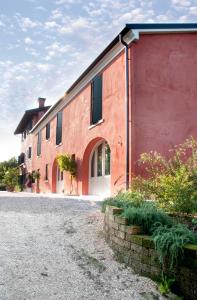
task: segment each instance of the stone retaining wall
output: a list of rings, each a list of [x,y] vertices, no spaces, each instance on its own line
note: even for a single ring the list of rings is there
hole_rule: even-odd
[[[161,265],[159,262],[158,254],[154,248],[154,242],[150,236],[140,235],[135,235],[133,234],[137,228],[128,225],[128,220],[120,216],[122,209],[110,206],[107,206],[106,209],[104,223],[104,229],[106,238],[114,251],[117,259],[132,267],[135,272],[141,275],[156,279],[161,275]],[[169,276],[173,276],[176,280],[175,285],[175,291],[181,293],[184,297],[184,299],[193,300],[197,299],[197,245],[186,245],[184,248],[184,257],[176,268],[169,272],[169,267],[165,270]]]

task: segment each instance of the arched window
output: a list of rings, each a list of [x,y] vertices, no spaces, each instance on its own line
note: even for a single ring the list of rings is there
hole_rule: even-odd
[[[90,176],[93,177],[98,177],[110,175],[110,163],[111,153],[110,148],[107,142],[103,142],[97,146],[94,151],[91,158],[91,163],[90,168],[91,168],[90,172]]]

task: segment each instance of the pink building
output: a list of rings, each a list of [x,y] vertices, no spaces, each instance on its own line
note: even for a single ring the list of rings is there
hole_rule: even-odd
[[[41,192],[53,192],[69,194],[83,194],[110,195],[130,185],[132,176],[138,172],[136,163],[141,153],[152,150],[156,150],[164,154],[175,144],[182,143],[190,134],[197,138],[197,119],[196,115],[197,103],[197,24],[127,24],[119,34],[72,85],[61,99],[47,111],[28,133],[29,138],[27,143],[22,142],[25,148],[32,147],[31,169],[25,161],[26,173],[38,170],[41,174],[39,188]],[[59,171],[56,160],[57,154],[69,153],[75,157],[77,164],[77,175],[71,185],[70,175]],[[23,133],[24,127],[14,133]]]

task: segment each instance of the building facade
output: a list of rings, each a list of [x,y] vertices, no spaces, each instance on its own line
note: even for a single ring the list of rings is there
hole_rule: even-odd
[[[69,194],[87,194],[108,196],[128,187],[131,182],[132,176],[138,173],[137,161],[141,153],[155,150],[167,155],[169,148],[182,142],[191,135],[197,138],[197,119],[196,115],[197,99],[197,24],[128,24],[67,91],[63,97],[43,115],[39,121],[34,125],[29,133],[32,146],[31,168],[27,168],[27,172],[40,171],[39,190],[43,192],[53,192]],[[60,172],[57,163],[57,154],[70,154],[76,160],[77,168],[76,178],[72,180],[67,172]],[[32,188],[35,192],[35,183]]]

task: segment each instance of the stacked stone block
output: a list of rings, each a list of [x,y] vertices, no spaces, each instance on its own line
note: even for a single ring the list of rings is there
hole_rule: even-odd
[[[111,206],[107,206],[106,209],[104,221],[104,228],[106,239],[114,250],[115,256],[118,260],[130,266],[138,274],[149,277],[153,279],[157,279],[161,276],[162,268],[159,260],[159,256],[154,247],[154,243],[151,237],[146,235],[136,234],[141,229],[137,226],[128,226],[128,219],[121,217],[122,210],[123,209]],[[165,271],[169,276],[173,276],[176,280],[175,285],[175,291],[183,295],[184,299],[193,300],[197,299],[197,245],[186,245],[184,248],[184,257],[174,269],[170,271],[166,263]]]

